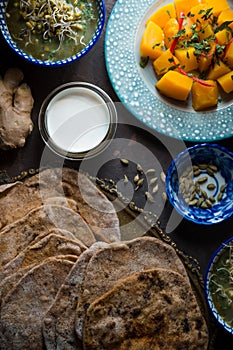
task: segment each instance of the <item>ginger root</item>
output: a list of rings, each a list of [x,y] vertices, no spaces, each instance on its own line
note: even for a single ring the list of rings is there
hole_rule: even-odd
[[[20,84],[24,77],[23,72],[16,68],[11,68],[6,71],[3,80],[0,76],[0,149],[6,150],[25,146],[26,139],[33,129],[33,123],[31,119],[31,112],[33,107],[34,101],[32,96],[30,87],[25,83]]]

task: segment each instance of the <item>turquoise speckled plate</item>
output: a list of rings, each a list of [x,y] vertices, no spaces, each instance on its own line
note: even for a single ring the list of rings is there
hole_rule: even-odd
[[[142,34],[144,30],[146,21],[152,13],[162,6],[172,1],[170,0],[118,0],[115,5],[109,19],[106,30],[105,43],[105,56],[107,71],[113,87],[120,100],[133,115],[150,128],[165,135],[186,141],[198,142],[219,140],[233,136],[233,93],[227,95],[222,93],[220,97],[222,99],[217,108],[203,112],[195,112],[192,107],[191,98],[186,102],[181,102],[166,98],[159,94],[155,87],[156,79],[151,63],[144,69],[139,66],[140,56],[139,48]],[[228,0],[232,9],[233,7],[233,0]]]

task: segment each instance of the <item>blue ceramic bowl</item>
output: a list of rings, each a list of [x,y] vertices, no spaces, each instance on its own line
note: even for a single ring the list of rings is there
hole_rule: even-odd
[[[82,50],[78,52],[74,55],[65,59],[54,61],[44,61],[33,57],[29,55],[19,48],[12,38],[10,34],[6,23],[5,12],[8,0],[0,0],[0,29],[6,41],[13,50],[22,57],[26,60],[32,63],[43,66],[59,66],[70,63],[81,58],[88,52],[89,52],[98,40],[102,32],[104,26],[105,20],[105,9],[104,0],[96,0],[98,3],[98,13],[99,17],[96,29],[92,38],[86,46]]]
[[[183,217],[196,223],[208,225],[218,223],[229,218],[233,213],[233,153],[223,147],[216,144],[205,143],[199,144],[187,149],[178,155],[172,162],[167,172],[166,181],[166,189],[168,198],[170,202],[174,207]]]
[[[205,292],[206,297],[208,305],[212,313],[221,326],[222,326],[229,332],[233,335],[233,304],[232,300],[233,296],[233,287],[231,281],[231,286],[232,287],[228,288],[230,275],[229,271],[233,266],[233,237],[231,237],[218,248],[211,258],[208,266],[206,272],[204,284]],[[231,262],[229,257],[231,253]]]

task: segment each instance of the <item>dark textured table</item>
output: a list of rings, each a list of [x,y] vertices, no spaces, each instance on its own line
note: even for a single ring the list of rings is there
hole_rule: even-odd
[[[133,182],[137,163],[143,163],[143,171],[150,168],[163,169],[165,173],[173,156],[179,153],[184,147],[184,143],[178,140],[169,138],[150,130],[138,121],[122,106],[115,93],[109,80],[105,65],[104,52],[104,31],[101,38],[91,51],[81,59],[64,67],[53,68],[36,66],[28,63],[12,52],[0,35],[0,73],[3,74],[8,67],[20,67],[24,73],[26,82],[30,85],[35,101],[33,111],[34,128],[24,148],[16,150],[0,152],[0,170],[4,170],[10,178],[25,170],[38,168],[42,165],[60,165],[62,160],[47,150],[44,158],[44,144],[40,136],[37,124],[38,113],[43,100],[51,90],[64,83],[72,81],[83,81],[95,84],[108,93],[117,106],[119,121],[113,144],[100,155],[83,163],[79,162],[70,162],[66,164],[77,168],[82,167],[89,170],[91,175],[113,179],[123,191],[122,181],[125,174]],[[179,248],[199,261],[201,268],[201,273],[204,275],[209,259],[217,247],[225,240],[233,235],[233,218],[223,223],[210,226],[198,225],[182,219],[175,213],[176,222],[171,225],[168,231],[166,227],[172,213],[172,209],[167,202],[165,206],[160,193],[154,203],[147,204],[145,194],[147,187],[146,181],[141,188],[133,193],[133,199],[138,207],[147,209],[158,215],[161,223],[161,227],[175,242]],[[220,329],[216,342],[215,349],[233,349],[233,337]],[[106,25],[115,0],[106,0]],[[232,138],[217,142],[233,151],[233,145]],[[127,158],[131,161],[129,166],[125,167],[120,161],[122,157]],[[185,143],[186,148],[194,143]],[[161,186],[159,192],[163,190]]]

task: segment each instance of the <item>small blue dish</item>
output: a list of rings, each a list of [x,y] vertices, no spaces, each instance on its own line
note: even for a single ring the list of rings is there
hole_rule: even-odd
[[[89,52],[94,45],[95,45],[99,38],[101,34],[104,27],[105,19],[105,9],[104,0],[96,0],[98,4],[98,19],[97,26],[92,38],[85,47],[74,55],[70,57],[64,58],[66,59],[56,60],[52,61],[52,60],[43,61],[42,59],[35,58],[29,55],[19,48],[12,38],[9,32],[6,22],[6,7],[9,0],[0,0],[0,29],[4,38],[9,45],[16,53],[29,62],[42,66],[61,66],[70,63],[79,59]]]
[[[206,271],[204,283],[205,294],[208,305],[212,313],[221,326],[222,326],[229,332],[233,335],[233,305],[232,301],[233,295],[233,291],[232,282],[230,281],[233,265],[233,237],[231,237],[218,248],[214,253],[211,258]]]
[[[193,223],[208,225],[218,223],[229,218],[233,213],[233,153],[223,147],[216,144],[205,143],[199,144],[187,149],[178,155],[172,162],[167,172],[166,181],[166,188],[168,199],[177,211],[181,215],[188,220],[195,222]]]

